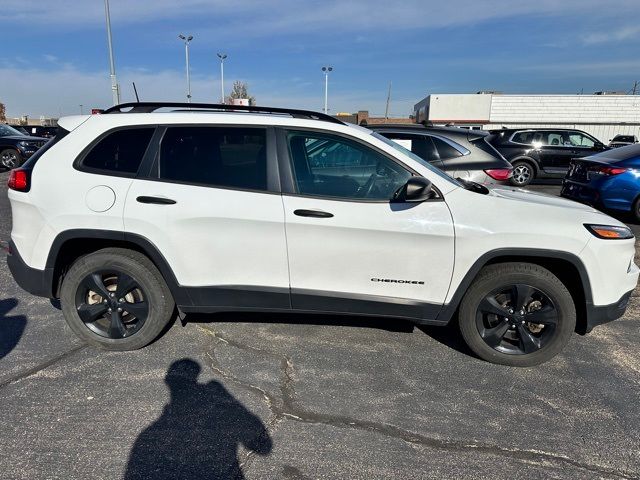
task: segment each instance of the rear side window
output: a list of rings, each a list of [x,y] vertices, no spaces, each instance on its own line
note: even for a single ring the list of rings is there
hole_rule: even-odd
[[[437,137],[433,137],[433,141],[438,151],[441,160],[445,160],[462,156],[463,153],[448,143],[441,139]]]
[[[114,172],[129,175],[136,174],[155,129],[154,127],[148,127],[146,128],[135,128],[119,130],[111,133],[98,142],[84,158],[82,162],[83,167],[96,170]]]
[[[264,128],[196,127],[171,127],[167,129],[161,144],[159,164],[159,177],[165,180],[214,186],[254,190],[267,190],[266,132]]]

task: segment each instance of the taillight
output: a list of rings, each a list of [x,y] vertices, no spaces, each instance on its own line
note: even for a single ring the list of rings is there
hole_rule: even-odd
[[[30,187],[29,176],[29,171],[21,169],[15,169],[10,172],[7,184],[8,188],[14,190],[24,192],[28,192]]]
[[[627,169],[626,168],[614,167],[609,167],[597,166],[595,167],[590,167],[589,170],[591,172],[600,174],[605,175],[616,175],[621,174],[627,171]]]
[[[512,175],[512,169],[504,168],[506,169],[490,169],[484,170],[487,175],[489,175],[492,179],[502,181],[508,180]]]

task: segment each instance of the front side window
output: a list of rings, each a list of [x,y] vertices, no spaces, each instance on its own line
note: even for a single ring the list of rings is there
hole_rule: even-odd
[[[159,177],[166,180],[223,187],[256,190],[267,190],[266,130],[261,128],[203,127],[169,127],[166,132],[161,143],[159,162]]]
[[[568,137],[570,146],[574,146],[581,147],[590,148],[594,147],[595,143],[591,138],[579,132],[569,132]]]
[[[115,131],[109,134],[99,141],[84,158],[81,165],[86,168],[131,175],[137,172],[144,155],[155,129],[154,127],[146,127],[144,128],[132,128]]]
[[[288,132],[289,151],[292,161],[298,193],[306,195],[367,200],[391,200],[394,194],[411,177],[411,173],[395,162],[382,154],[357,142],[340,137],[312,132]]]

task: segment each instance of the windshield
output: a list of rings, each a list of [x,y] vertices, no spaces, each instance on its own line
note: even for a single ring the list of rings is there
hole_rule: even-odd
[[[404,147],[394,141],[390,140],[376,132],[372,132],[372,135],[376,138],[382,141],[396,150],[403,154],[408,156],[435,174],[444,179],[459,187],[464,187],[459,182],[448,175],[442,171],[433,166],[428,162]]]
[[[8,125],[0,125],[0,137],[17,135],[22,136],[24,136],[24,134],[13,128]]]

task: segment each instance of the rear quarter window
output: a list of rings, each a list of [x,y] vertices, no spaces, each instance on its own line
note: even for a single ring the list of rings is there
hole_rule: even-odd
[[[137,172],[155,129],[153,126],[143,128],[131,128],[114,131],[108,134],[92,147],[80,162],[81,169],[103,172],[109,172],[126,175],[133,175]]]

